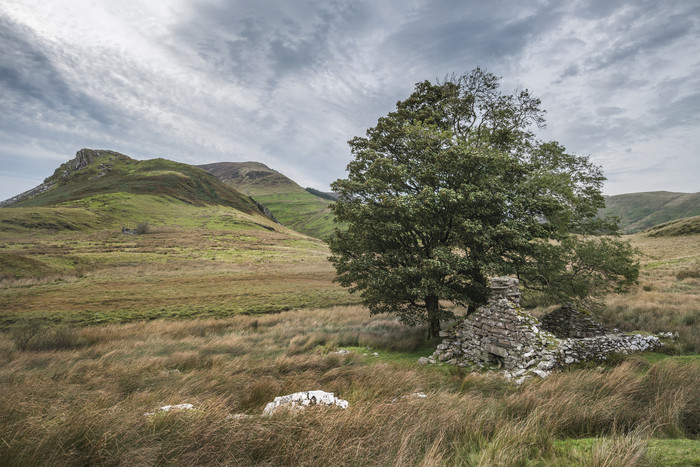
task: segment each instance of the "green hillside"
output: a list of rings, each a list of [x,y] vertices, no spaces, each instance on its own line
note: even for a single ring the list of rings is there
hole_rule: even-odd
[[[63,164],[38,187],[4,202],[0,206],[0,232],[30,233],[38,230],[63,231],[82,231],[107,228],[132,227],[141,222],[187,228],[237,229],[258,228],[269,230],[283,229],[263,214],[258,206],[250,197],[243,195],[199,168],[163,159],[137,161],[114,151],[83,149],[77,153],[75,158]]]
[[[680,236],[700,234],[700,216],[694,216],[694,217],[679,219],[655,226],[645,231],[649,236],[656,237],[676,237]]]
[[[162,158],[138,161],[115,151],[83,149],[77,153],[75,158],[56,169],[53,175],[46,179],[36,194],[30,194],[10,204],[11,207],[49,206],[103,194],[121,192],[126,193],[168,196],[192,205],[199,206],[214,204],[226,205],[247,213],[257,212],[258,208],[250,198],[242,195],[224,184],[204,171],[192,166],[167,160]]]
[[[214,175],[224,182],[239,191],[253,197],[257,201],[265,205],[280,222],[287,227],[316,238],[325,238],[331,233],[334,227],[333,218],[329,208],[332,201],[313,194],[282,174],[260,163],[254,162],[223,162],[198,166]]]
[[[625,194],[606,197],[606,207],[602,215],[615,215],[619,217],[622,230],[627,233],[638,232],[669,221],[700,215],[700,193],[678,193],[660,191],[656,192],[649,192]]]

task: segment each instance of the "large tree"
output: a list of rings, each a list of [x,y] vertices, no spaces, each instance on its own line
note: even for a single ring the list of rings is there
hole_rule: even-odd
[[[440,331],[440,321],[453,316],[441,303],[448,302],[474,309],[487,300],[490,292],[487,276],[494,274],[518,274],[526,284],[557,295],[583,298],[607,285],[580,280],[572,294],[567,287],[555,287],[561,276],[574,272],[578,250],[584,251],[590,235],[616,233],[616,224],[596,219],[597,211],[605,205],[601,190],[604,177],[601,170],[585,157],[570,155],[558,143],[537,141],[531,127],[545,125],[540,101],[526,90],[513,95],[501,94],[498,77],[479,69],[434,83],[426,81],[417,84],[413,93],[366,133],[366,137],[356,137],[349,142],[354,158],[347,168],[349,177],[335,181],[331,187],[341,196],[333,206],[334,217],[347,228],[337,229],[330,239],[331,260],[337,271],[337,281],[359,294],[372,313],[394,312],[407,324],[428,323],[431,336]],[[604,269],[602,276],[621,288],[637,279],[630,249],[625,250],[616,239],[605,244],[621,254],[623,267],[610,271]],[[576,273],[587,277],[599,267],[587,249],[590,269]],[[549,262],[558,253],[556,265]]]

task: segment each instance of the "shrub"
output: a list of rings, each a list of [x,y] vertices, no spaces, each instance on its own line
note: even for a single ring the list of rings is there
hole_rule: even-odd
[[[137,226],[135,230],[136,234],[146,234],[150,232],[150,226],[148,222],[140,222]]]
[[[688,269],[680,271],[675,275],[678,280],[682,280],[688,278],[700,278],[700,269]]]
[[[38,321],[33,320],[28,322],[15,325],[10,329],[9,333],[16,348],[21,351],[27,350],[30,342],[41,330],[42,326]]]
[[[14,343],[16,348],[21,351],[40,351],[67,350],[79,348],[87,344],[87,340],[79,336],[76,331],[65,326],[59,326],[52,329],[49,329],[37,321],[30,321],[30,322],[17,325],[10,330],[10,334]]]

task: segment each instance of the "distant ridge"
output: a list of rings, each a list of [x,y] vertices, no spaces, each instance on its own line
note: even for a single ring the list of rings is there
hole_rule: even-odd
[[[259,162],[221,162],[196,166],[213,174],[223,182],[241,192],[251,196],[257,201],[265,205],[282,224],[304,234],[319,238],[326,238],[334,229],[333,219],[329,206],[333,201],[331,197],[326,194],[320,195],[313,190],[306,189],[284,175]]]
[[[603,215],[615,215],[619,217],[622,230],[627,233],[635,233],[663,223],[678,219],[696,216],[700,215],[700,193],[679,193],[662,191],[647,192],[624,194],[606,197],[606,208],[602,211]]]

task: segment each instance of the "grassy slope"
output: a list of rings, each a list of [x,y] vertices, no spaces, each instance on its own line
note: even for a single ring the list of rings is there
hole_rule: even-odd
[[[700,216],[694,216],[694,217],[679,219],[655,226],[645,231],[646,234],[653,237],[659,237],[663,236],[674,237],[698,234],[700,234]]]
[[[283,225],[316,238],[325,238],[331,233],[334,227],[332,216],[328,207],[331,201],[312,194],[285,176],[273,170],[262,164],[254,162],[244,162],[240,163],[226,162],[198,166],[215,175],[224,182],[241,192],[252,196],[257,201],[267,206],[274,215]]]
[[[113,193],[81,200],[82,208],[72,208],[98,220],[85,231],[33,229],[17,221],[34,215],[37,208],[6,208],[0,211],[0,226],[10,217],[12,228],[3,228],[0,235],[0,327],[41,317],[57,322],[88,323],[123,321],[161,317],[223,316],[241,313],[255,313],[354,302],[343,289],[332,283],[333,271],[326,259],[329,250],[322,242],[287,229],[257,215],[249,215],[225,206],[196,207],[169,198]],[[135,225],[136,221],[146,219],[152,225],[150,234],[135,236],[120,234],[120,225]],[[56,219],[54,214],[71,208],[39,208],[41,213],[47,219]]]
[[[607,197],[604,213],[619,216],[621,220],[620,224],[624,231],[630,233],[637,232],[662,223],[676,219],[700,215],[700,193],[676,193],[659,191],[661,192],[649,192],[626,194]]]
[[[111,151],[83,149],[79,151],[75,158],[59,167],[44,183],[53,186],[44,192],[25,200],[16,203],[11,207],[25,207],[54,206],[95,196],[110,193],[128,193],[138,195],[153,195],[172,198],[194,206],[221,205],[231,207],[248,214],[258,213],[256,206],[249,198],[232,189],[202,170],[192,166],[163,159],[154,159],[142,161],[134,160],[125,155]],[[72,167],[81,159],[89,164],[76,170]]]
[[[40,195],[0,210],[0,327],[37,318],[46,318],[55,322],[88,323],[123,321],[161,317],[222,316],[240,313],[255,313],[353,302],[345,291],[332,283],[333,272],[326,260],[328,253],[325,244],[279,225],[261,214],[251,200],[200,169],[164,160],[136,161],[117,153],[101,152],[87,166],[64,177],[63,173],[74,161],[61,167],[47,181],[56,185]],[[147,235],[133,236],[121,234],[121,226],[133,228],[146,221],[153,231]]]

